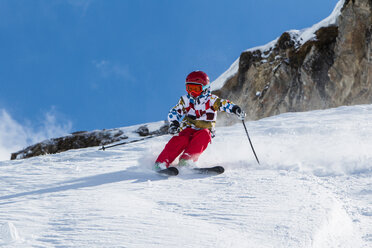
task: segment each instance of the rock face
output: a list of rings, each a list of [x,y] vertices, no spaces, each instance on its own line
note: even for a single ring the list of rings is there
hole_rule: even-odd
[[[89,147],[103,145],[123,140],[129,138],[120,130],[112,129],[114,130],[107,130],[87,132],[85,131],[72,133],[71,135],[63,137],[51,139],[36,144],[28,147],[23,150],[11,154],[11,160],[31,157],[48,154],[52,154],[65,151],[72,149],[86,148]]]
[[[267,50],[249,50],[240,54],[239,67],[236,73],[226,81],[222,88],[214,92],[221,97],[229,99],[242,106],[250,119],[257,119],[286,112],[301,111],[330,108],[345,105],[363,104],[372,103],[372,0],[343,0],[339,2],[340,10],[336,17],[336,21],[330,25],[322,26],[314,31],[315,35],[310,39],[303,42],[301,36],[294,32],[285,32]]]
[[[150,137],[163,135],[168,133],[169,124],[165,121],[157,130],[150,131],[147,125],[141,126],[134,130],[116,129],[99,130],[87,132],[88,131],[76,132],[64,137],[56,138],[47,140],[28,147],[20,151],[11,154],[11,160],[18,159],[28,158],[41,155],[49,154],[53,154],[73,149],[77,149],[90,147],[107,145],[108,144],[125,140],[128,141],[122,143],[132,143],[138,141],[143,140],[143,137]]]

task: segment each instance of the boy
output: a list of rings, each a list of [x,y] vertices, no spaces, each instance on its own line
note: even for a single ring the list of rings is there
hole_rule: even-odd
[[[211,94],[209,77],[203,71],[193,71],[186,77],[186,90],[188,94],[181,97],[177,105],[169,111],[168,119],[170,123],[169,133],[174,135],[169,141],[158,157],[155,163],[155,170],[161,170],[169,167],[172,162],[182,153],[178,165],[181,166],[189,166],[196,162],[211,141],[217,116],[217,111],[222,111],[236,114],[240,120],[244,120],[245,114],[240,107],[227,100],[221,99],[215,95]]]

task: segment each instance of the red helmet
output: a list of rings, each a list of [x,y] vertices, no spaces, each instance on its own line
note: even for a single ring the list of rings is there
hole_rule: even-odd
[[[202,71],[192,71],[186,78],[186,84],[188,83],[201,84],[205,87],[202,88],[207,88],[204,86],[209,86],[210,83],[208,75]]]

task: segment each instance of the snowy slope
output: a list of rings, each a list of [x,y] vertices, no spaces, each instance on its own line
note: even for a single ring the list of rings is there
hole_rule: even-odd
[[[241,124],[217,129],[217,136],[202,156],[199,165],[223,164],[226,168],[226,173],[216,176],[197,175],[183,169],[178,177],[166,178],[156,174],[150,169],[154,159],[171,136],[164,136],[103,151],[93,148],[89,148],[22,160],[0,162],[0,247],[9,247],[297,247],[372,247],[372,121],[372,104],[301,113],[290,113],[246,123],[261,164],[257,165]]]

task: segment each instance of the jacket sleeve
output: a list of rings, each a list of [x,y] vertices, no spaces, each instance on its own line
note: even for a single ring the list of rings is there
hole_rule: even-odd
[[[233,109],[237,107],[237,105],[226,99],[221,99],[218,96],[213,105],[213,109],[216,111],[220,111],[230,113],[234,113]]]
[[[176,121],[181,122],[183,118],[185,113],[185,109],[184,106],[185,104],[183,98],[181,97],[177,105],[171,109],[168,115],[168,120],[169,122]]]

